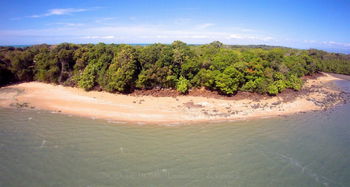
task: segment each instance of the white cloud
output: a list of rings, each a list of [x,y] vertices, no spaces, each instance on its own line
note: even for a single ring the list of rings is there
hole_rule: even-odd
[[[80,12],[84,12],[89,10],[90,9],[85,9],[81,8],[77,9],[78,8],[67,8],[63,9],[51,9],[46,12],[48,13],[33,15],[28,17],[35,18],[37,18],[50,16],[59,15],[69,15],[73,13]]]
[[[214,24],[210,23],[205,23],[203,24],[197,25],[196,28],[199,29],[206,29],[206,28],[214,26]]]
[[[61,25],[69,27],[78,27],[83,26],[86,24],[80,23],[72,23],[66,22],[68,23],[64,22],[59,22],[55,23],[51,23],[47,25]]]
[[[110,36],[87,36],[81,37],[84,39],[113,39],[116,37],[112,35],[108,35]]]
[[[227,44],[256,44],[279,45],[301,48],[329,48],[350,50],[350,45],[349,41],[340,42],[336,41],[303,40],[291,39],[275,35],[272,37],[271,33],[251,29],[235,27],[222,27],[219,25],[214,25],[210,23],[177,25],[173,23],[159,25],[153,24],[133,24],[129,23],[127,25],[116,22],[121,18],[113,17],[107,17],[98,19],[102,21],[98,23],[93,20],[90,22],[77,23],[71,22],[61,22],[51,23],[50,26],[42,29],[29,29],[7,30],[0,30],[0,43],[7,44],[16,41],[21,44],[25,38],[26,43],[59,43],[63,42],[82,43],[96,43],[100,42],[117,43],[170,43],[176,40],[181,40],[187,43],[198,44],[209,43],[217,40]]]
[[[187,18],[178,18],[174,20],[174,24],[179,25],[183,25],[190,24],[192,20],[193,19]]]
[[[98,40],[107,40],[111,42],[138,43],[152,43],[157,42],[166,43],[170,43],[175,40],[181,40],[188,43],[207,43],[218,40],[228,44],[263,43],[269,44],[269,43],[277,41],[271,37],[272,36],[251,33],[247,34],[240,32],[234,32],[227,30],[220,29],[220,31],[215,31],[203,29],[199,30],[197,26],[179,28],[175,28],[171,26],[149,25],[107,26],[94,26],[84,25],[84,30],[79,27],[74,27],[70,24],[63,25],[61,28],[57,28],[18,30],[0,31],[0,41],[7,36],[15,37],[16,36],[28,38],[36,37],[45,38],[55,38],[59,41],[64,42],[78,42],[82,43],[93,42],[98,42]]]
[[[274,40],[274,38],[270,36],[266,36],[261,38],[260,39],[264,41]]]
[[[170,38],[166,35],[156,35],[156,38],[165,39],[166,38]]]
[[[136,21],[138,19],[136,17],[132,16],[128,18],[130,19],[128,20],[132,21]]]
[[[193,35],[190,37],[195,38],[201,39],[210,38],[209,36],[205,35]]]
[[[230,37],[228,38],[235,39],[243,39],[243,36],[239,34],[232,34],[228,36]]]
[[[229,37],[231,39],[244,40],[261,41],[270,41],[274,39],[273,37],[269,36],[263,36],[253,35],[249,34],[251,35],[243,34],[230,34]]]
[[[257,30],[248,28],[243,28],[235,27],[234,29],[238,31],[245,32],[257,32]]]
[[[313,45],[323,46],[334,47],[348,49],[350,48],[350,43],[342,42],[328,41],[324,41],[308,40],[304,40],[301,42]]]
[[[323,41],[325,42],[321,42],[324,44],[334,46],[335,46],[350,47],[350,43],[337,42],[333,41]]]

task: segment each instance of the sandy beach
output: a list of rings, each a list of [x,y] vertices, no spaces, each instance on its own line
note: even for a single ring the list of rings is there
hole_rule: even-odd
[[[82,89],[49,84],[38,82],[30,82],[17,84],[0,88],[0,107],[10,107],[47,110],[66,114],[117,121],[160,124],[179,123],[188,123],[204,121],[237,120],[256,118],[263,118],[317,110],[322,110],[333,106],[342,102],[341,91],[336,88],[331,82],[335,80],[341,80],[332,75],[323,73],[320,77],[307,79],[301,91],[288,96],[289,93],[279,95],[274,97],[270,96],[265,96],[259,99],[254,98],[234,99],[234,97],[225,99],[211,98],[196,96],[161,97],[145,96],[136,96],[94,91],[87,92]]]

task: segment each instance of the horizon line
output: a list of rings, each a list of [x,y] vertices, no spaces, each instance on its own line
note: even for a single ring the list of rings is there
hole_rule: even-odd
[[[36,45],[58,45],[64,43],[76,44],[81,45],[93,44],[95,45],[101,43],[109,45],[111,44],[122,45],[120,44],[133,45],[145,45],[160,44],[171,45],[171,43],[154,42],[152,43],[121,43],[123,42],[117,43],[112,43],[114,42],[109,43],[101,42],[81,43],[66,42],[63,42],[59,43],[46,43],[26,44],[0,44],[0,47],[12,47],[21,46],[28,47]],[[301,48],[286,46],[278,45],[258,44],[227,44],[223,43],[223,45],[232,46],[266,46],[280,48],[286,48],[302,50],[308,50],[313,49],[325,51],[331,53],[337,53],[341,54],[350,55],[350,50],[345,50],[347,49],[342,50],[330,48],[323,48],[315,47],[305,48]],[[183,42],[189,45],[206,45],[212,43],[189,43]],[[176,41],[182,41],[180,40],[173,40]]]

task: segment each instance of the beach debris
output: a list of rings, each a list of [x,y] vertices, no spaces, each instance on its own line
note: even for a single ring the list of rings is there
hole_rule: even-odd
[[[204,107],[200,104],[194,104],[194,102],[192,101],[187,102],[182,104],[189,109],[192,108],[201,108]]]
[[[207,102],[199,102],[198,104],[202,106],[208,107],[206,106],[211,106],[211,104]]]
[[[273,105],[279,105],[283,102],[280,101],[275,102],[271,103]]]
[[[29,106],[30,108],[29,103],[25,102],[22,103],[18,102],[16,103],[11,103],[10,106],[12,107],[16,107],[17,109],[24,108],[29,108]]]
[[[251,105],[251,108],[256,109],[260,108],[260,103],[255,104]]]

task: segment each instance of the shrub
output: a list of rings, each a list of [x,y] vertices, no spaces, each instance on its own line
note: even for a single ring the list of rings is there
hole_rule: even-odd
[[[242,86],[241,90],[243,91],[254,92],[256,90],[257,86],[256,81],[253,81],[251,80],[247,82]]]
[[[277,80],[279,81],[275,81],[273,84],[277,87],[279,93],[285,90],[286,89],[286,85],[285,81],[281,80]]]
[[[230,66],[226,68],[223,73],[218,74],[215,78],[215,81],[216,87],[221,93],[229,95],[235,93],[238,89],[243,79],[243,74],[237,70],[232,66]]]
[[[288,79],[286,87],[293,89],[297,91],[301,90],[302,86],[302,80],[295,75],[291,75]]]
[[[107,80],[105,80],[109,83],[106,85],[106,89],[111,92],[115,91],[122,92],[128,92],[135,87],[138,71],[138,62],[136,58],[136,50],[130,46],[123,46],[120,51],[116,56],[113,63],[110,65],[107,71]]]
[[[278,92],[278,87],[274,84],[270,84],[267,89],[268,93],[268,94],[273,95],[277,95],[279,91]]]
[[[181,76],[178,81],[176,87],[177,91],[178,91],[183,94],[187,93],[189,88],[189,81],[183,77]]]
[[[91,90],[95,85],[95,81],[96,69],[96,65],[92,63],[90,63],[84,70],[80,77],[79,76],[78,86],[86,90]]]

